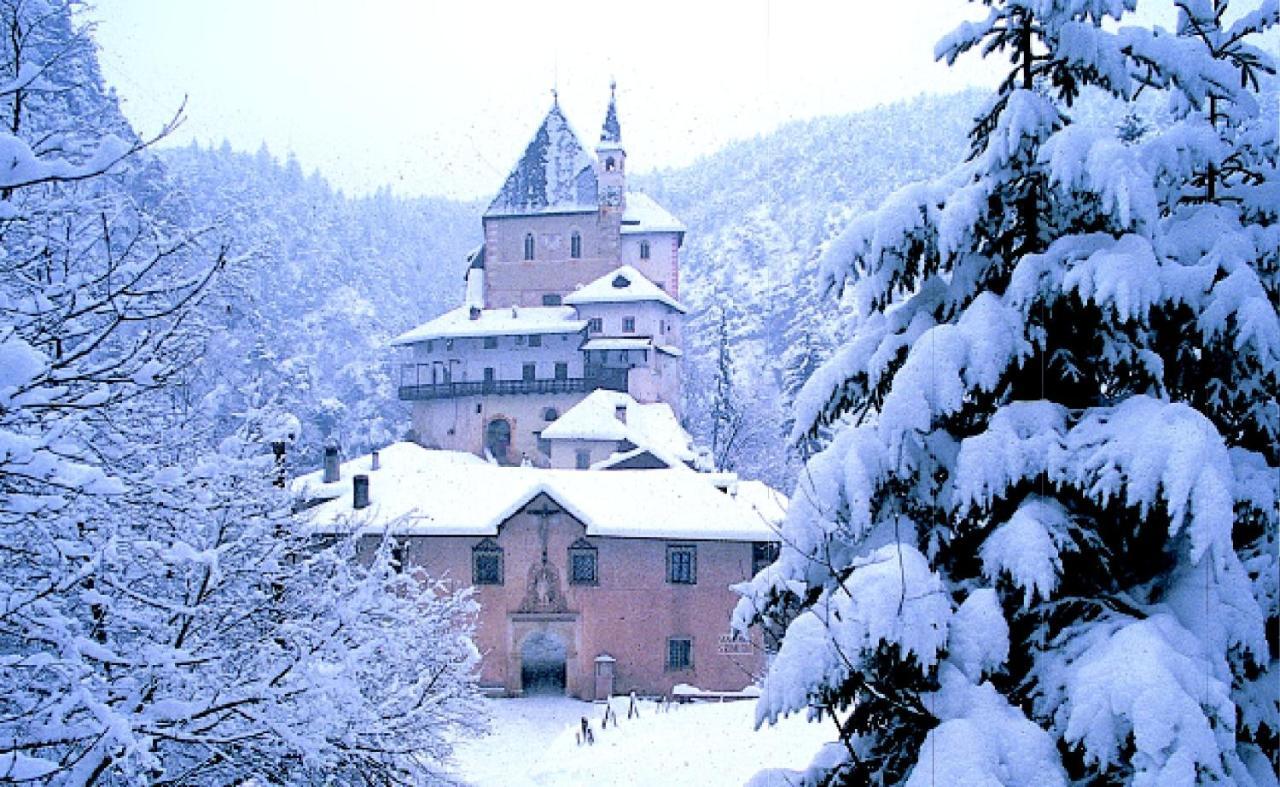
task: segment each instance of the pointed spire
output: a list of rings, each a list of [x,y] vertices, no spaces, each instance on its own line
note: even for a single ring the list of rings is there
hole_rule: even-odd
[[[621,144],[621,133],[616,108],[616,81],[611,80],[610,87],[611,94],[606,116],[602,129],[600,140],[603,143]]]

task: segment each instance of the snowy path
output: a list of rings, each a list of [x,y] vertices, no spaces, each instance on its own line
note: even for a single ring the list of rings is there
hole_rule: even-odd
[[[484,738],[459,744],[457,773],[475,787],[557,787],[561,785],[699,785],[741,785],[759,770],[768,767],[804,768],[833,729],[794,718],[756,732],[752,730],[754,702],[679,706],[662,715],[649,703],[642,703],[642,717],[626,720],[627,699],[615,698],[612,705],[621,718],[619,727],[600,730],[601,706],[564,698],[492,699],[493,732]],[[586,714],[597,737],[595,746],[579,747],[574,739],[579,720]]]

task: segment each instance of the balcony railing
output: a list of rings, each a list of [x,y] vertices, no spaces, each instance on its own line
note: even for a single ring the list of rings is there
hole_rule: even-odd
[[[405,401],[422,401],[480,395],[513,395],[532,394],[585,393],[601,388],[626,392],[627,388],[626,375],[593,376],[580,378],[476,381],[437,383],[417,383],[417,371],[412,364],[402,369],[399,399]],[[428,378],[430,367],[426,367]]]

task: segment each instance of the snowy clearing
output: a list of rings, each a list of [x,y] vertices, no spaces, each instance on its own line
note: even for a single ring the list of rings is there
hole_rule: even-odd
[[[754,701],[673,705],[668,713],[659,713],[655,703],[640,702],[640,718],[627,720],[628,699],[616,696],[611,703],[620,725],[601,730],[602,705],[557,697],[489,700],[494,727],[490,735],[457,745],[455,773],[475,787],[509,787],[567,785],[742,785],[762,768],[805,768],[823,743],[832,738],[833,728],[794,717],[753,733]],[[581,716],[589,718],[596,743],[592,746],[579,746],[576,741]]]

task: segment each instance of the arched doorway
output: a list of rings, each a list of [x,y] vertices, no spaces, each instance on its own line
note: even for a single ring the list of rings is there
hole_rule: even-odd
[[[485,436],[485,447],[489,454],[499,462],[504,463],[508,462],[508,455],[511,443],[511,426],[505,419],[497,418],[487,424]]]
[[[531,634],[526,638],[521,648],[521,673],[523,692],[526,696],[533,694],[564,694],[566,686],[566,645],[556,635],[546,631],[539,631]]]

